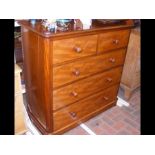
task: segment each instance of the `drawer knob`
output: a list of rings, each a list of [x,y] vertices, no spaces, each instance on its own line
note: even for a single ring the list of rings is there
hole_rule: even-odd
[[[106,79],[108,82],[112,82],[112,78],[108,78]]]
[[[83,50],[79,47],[74,47],[74,49],[77,53],[81,53],[82,51]]]
[[[110,58],[109,61],[113,63],[115,63],[115,59],[114,58]]]
[[[80,71],[75,69],[73,72],[73,73],[75,76],[79,76],[80,75]]]
[[[71,95],[75,97],[78,96],[78,93],[74,91],[73,92],[72,90]]]
[[[105,100],[109,100],[109,98],[108,97],[104,97]]]
[[[119,45],[119,40],[115,39],[117,40],[113,40],[113,43],[117,45],[118,43]]]
[[[74,112],[69,112],[70,116],[74,119],[76,118],[77,114]]]

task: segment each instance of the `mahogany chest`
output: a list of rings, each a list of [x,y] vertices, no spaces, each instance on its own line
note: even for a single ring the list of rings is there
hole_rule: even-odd
[[[26,107],[31,120],[42,134],[60,134],[74,127],[109,108],[116,105],[118,89],[119,89],[120,81],[130,34],[130,31],[133,26],[132,20],[124,20],[117,24],[113,24],[105,25],[94,20],[90,28],[88,29],[76,29],[74,25],[68,30],[64,32],[54,32],[48,33],[44,30],[39,22],[33,27],[28,21],[20,21],[19,23],[22,29],[22,41],[24,56],[24,68],[26,84],[26,93],[28,102]]]

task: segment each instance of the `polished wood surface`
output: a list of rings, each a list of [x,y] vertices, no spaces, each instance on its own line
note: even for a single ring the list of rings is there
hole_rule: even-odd
[[[118,85],[116,85],[109,88],[104,91],[97,93],[89,98],[85,98],[85,99],[81,101],[71,105],[59,111],[54,113],[54,131],[59,129],[80,119],[86,115],[87,115],[95,110],[107,105],[109,103],[115,100],[116,100],[116,95],[118,91]]]
[[[111,107],[115,105],[117,100],[117,96],[122,69],[124,63],[130,30],[133,26],[132,20],[122,20],[119,23],[106,25],[95,20],[93,20],[92,25],[87,29],[79,28],[81,29],[76,29],[76,25],[72,24],[69,30],[61,32],[57,30],[54,32],[49,32],[42,27],[41,23],[37,22],[36,25],[32,26],[29,21],[20,21],[19,23],[22,27],[22,41],[24,56],[24,69],[26,84],[26,90],[28,103],[26,107],[31,120],[42,134],[60,134],[66,131]],[[113,45],[112,40],[115,40],[114,43],[119,45]]]
[[[94,19],[90,28],[84,29],[83,26],[79,28],[76,28],[75,24],[72,24],[68,30],[66,31],[60,31],[50,32],[42,26],[40,22],[37,22],[34,26],[28,21],[24,20],[20,20],[18,21],[19,25],[20,25],[30,30],[40,36],[43,37],[55,39],[59,39],[66,38],[76,37],[82,35],[84,36],[87,35],[99,33],[105,32],[111,30],[131,29],[134,25],[133,21],[131,20],[122,20],[122,22],[117,24],[107,25],[102,23],[98,24],[98,21]]]
[[[106,54],[90,57],[86,59],[80,59],[79,61],[75,61],[71,63],[56,67],[53,68],[53,76],[54,74],[53,81],[53,88],[55,88],[71,82],[78,80],[91,75],[92,74],[103,71],[110,68],[118,66],[123,64],[124,62],[126,51],[126,49],[122,49],[118,50],[106,53]]]
[[[104,106],[100,107],[101,108],[96,109],[88,114],[84,116],[78,120],[73,122],[70,124],[68,124],[68,125],[61,128],[55,131],[53,131],[53,134],[58,134],[56,135],[60,134],[58,135],[62,134],[67,131],[74,128],[75,127],[81,124],[82,123],[87,121],[93,117],[94,117],[99,114],[116,105],[117,100],[116,100],[112,102],[110,102]]]
[[[107,51],[119,48],[126,47],[128,43],[130,32],[130,30],[120,30],[118,31],[108,32],[99,34],[99,38],[98,49],[97,48],[98,53],[100,53],[107,52]]]
[[[121,82],[121,86],[124,90],[124,96],[127,100],[128,99],[131,97],[133,91],[140,86],[140,30],[136,28],[134,29],[133,29],[131,33],[126,57],[123,72]]]
[[[53,42],[53,64],[55,64],[67,61],[69,60],[73,60],[78,58],[82,58],[82,57],[91,55],[96,54],[97,42],[97,35],[91,35],[89,36],[79,37],[67,39],[59,40],[57,40]]]
[[[98,91],[104,89],[120,82],[121,74],[122,70],[122,66],[105,72],[103,72],[90,77],[83,80],[77,81],[77,82],[66,86],[59,89],[54,90],[53,93],[53,110],[56,110],[63,107],[67,105],[75,102],[90,95],[92,95],[96,93]]]
[[[50,115],[50,108],[51,98],[48,97],[52,94],[50,94],[49,87],[53,83],[49,81],[53,78],[49,78],[51,73],[50,70],[51,70],[49,62],[49,60],[51,56],[49,52],[48,51],[50,47],[49,42],[49,40],[44,39],[35,34],[35,33],[24,28],[22,31],[23,36],[22,41],[24,42],[23,46],[24,56],[24,66],[25,76],[26,88],[28,103],[27,107],[37,120],[47,131],[50,130],[51,126],[51,121],[48,120],[48,119]],[[47,81],[43,79],[47,79],[48,77],[48,81]],[[47,123],[49,123],[49,126],[47,126]]]

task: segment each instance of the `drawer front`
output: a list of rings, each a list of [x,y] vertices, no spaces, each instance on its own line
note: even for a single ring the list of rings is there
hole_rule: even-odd
[[[90,35],[92,36],[88,36],[73,38],[69,39],[59,40],[53,42],[53,64],[61,63],[70,60],[72,60],[86,56],[87,56],[91,55],[96,54],[97,42],[97,35]]]
[[[53,87],[55,88],[74,81],[78,80],[95,73],[103,71],[110,68],[115,67],[119,65],[122,65],[124,62],[125,57],[126,49],[121,49],[116,51],[110,52],[105,54],[87,58],[71,63],[62,66],[54,67],[53,70]]]
[[[126,47],[127,46],[130,33],[130,30],[120,30],[122,31],[107,32],[99,35],[98,50],[97,49],[98,53],[103,53],[107,51],[123,47]]]
[[[79,81],[70,85],[68,85],[66,86],[53,91],[53,110],[56,110],[65,106],[69,104],[77,101],[92,94],[92,95],[96,92],[103,89],[111,86],[120,82],[122,67],[118,67],[109,71],[104,72]]]
[[[118,91],[118,85],[116,85],[109,88],[104,91],[101,92],[94,95],[89,98],[85,99],[81,101],[71,105],[58,111],[53,114],[54,115],[53,120],[54,118],[54,131],[55,131],[64,127],[70,124],[75,123],[79,120],[86,116],[86,115],[90,115],[92,113],[96,110],[106,106],[107,105],[111,102],[116,100],[116,96]]]

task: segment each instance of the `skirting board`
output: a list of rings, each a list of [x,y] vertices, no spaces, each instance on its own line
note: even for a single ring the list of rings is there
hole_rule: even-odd
[[[80,127],[84,129],[85,131],[91,135],[96,135],[93,131],[84,124],[82,124],[84,123],[80,124]]]
[[[118,99],[116,105],[120,107],[124,106],[128,107],[129,105],[129,103],[118,96],[117,97]]]

